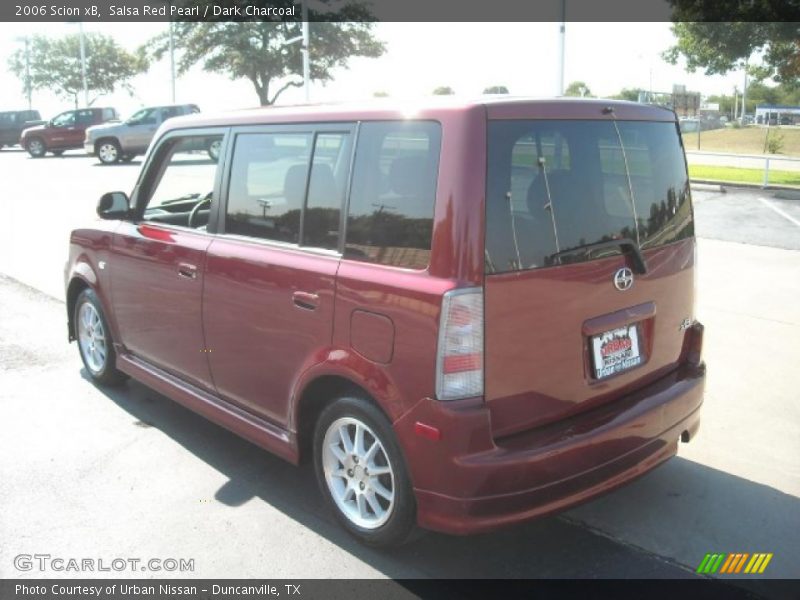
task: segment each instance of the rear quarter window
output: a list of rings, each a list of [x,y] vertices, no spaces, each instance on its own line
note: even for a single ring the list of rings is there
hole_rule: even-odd
[[[347,221],[345,253],[348,258],[407,268],[424,269],[429,263],[441,139],[441,126],[436,122],[395,121],[362,123],[358,138]]]

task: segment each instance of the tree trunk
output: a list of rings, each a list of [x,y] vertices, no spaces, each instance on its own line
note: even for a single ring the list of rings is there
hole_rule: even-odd
[[[270,104],[268,96],[268,87],[260,85],[257,81],[251,80],[254,86],[256,92],[259,98],[260,106],[269,106]]]

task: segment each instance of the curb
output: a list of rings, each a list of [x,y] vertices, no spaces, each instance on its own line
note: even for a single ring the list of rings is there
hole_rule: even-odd
[[[720,189],[724,194],[727,188],[769,191],[790,192],[795,192],[800,194],[800,188],[787,186],[773,185],[764,186],[760,184],[737,182],[724,182],[709,180],[698,180],[690,179],[690,183],[693,188],[702,189],[698,185],[708,186],[713,190]]]

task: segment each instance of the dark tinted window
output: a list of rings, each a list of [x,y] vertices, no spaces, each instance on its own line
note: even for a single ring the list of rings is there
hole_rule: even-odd
[[[299,243],[300,217],[305,195],[313,135],[309,133],[238,134],[235,142],[228,196],[225,232],[291,243]]]
[[[354,168],[347,225],[346,254],[350,257],[391,265],[413,268],[425,268],[429,262],[439,157],[441,131],[439,123],[427,122],[400,121],[364,123],[361,127]]]
[[[54,118],[53,118],[52,122],[53,126],[58,127],[64,127],[71,126],[75,124],[76,116],[76,111],[69,111],[60,114]]]
[[[639,234],[642,248],[652,247],[681,239],[693,234],[692,214],[688,179],[683,158],[678,149],[679,139],[674,127],[667,123],[647,123],[619,122],[619,128],[628,163],[639,226]]]
[[[489,124],[489,161],[487,177],[486,272],[501,272],[550,266],[618,254],[622,251],[615,245],[586,249],[589,245],[627,238],[639,243],[643,248],[680,239],[693,234],[687,176],[678,134],[674,123],[597,121],[496,121]]]
[[[303,245],[338,250],[341,209],[345,195],[350,155],[351,141],[349,133],[319,133],[316,137],[305,211],[303,217]]]
[[[85,109],[77,111],[76,120],[77,125],[89,125],[95,122],[95,110],[91,109]],[[99,110],[98,115],[99,117]]]

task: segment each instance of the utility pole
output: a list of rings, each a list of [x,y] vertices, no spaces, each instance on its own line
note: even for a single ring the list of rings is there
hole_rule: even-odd
[[[82,20],[79,24],[80,50],[82,81],[84,97],[84,102],[85,108],[89,106],[87,76],[86,61],[85,48],[85,39]]]
[[[745,126],[746,104],[746,99],[748,80],[748,75],[747,71],[749,57],[745,59],[744,68],[744,85],[742,95],[742,101],[741,124],[743,126]]]
[[[25,38],[25,62],[26,68],[25,83],[26,93],[28,105],[28,109],[31,110],[32,106],[32,90],[30,70],[30,39],[27,35]]]
[[[169,46],[170,62],[171,84],[171,100],[173,104],[176,103],[176,89],[175,66],[175,52],[174,43],[173,22],[170,18],[169,27]]]
[[[558,95],[561,96],[564,94],[565,68],[565,58],[566,14],[566,0],[561,0],[561,19],[559,35],[559,42],[560,46],[559,57],[559,72]]]
[[[25,43],[25,49],[24,55],[25,59],[25,90],[29,111],[32,107],[32,85],[30,71],[30,37],[28,36],[15,38],[15,41]]]
[[[310,38],[307,1],[301,0],[302,18],[302,35],[303,39],[302,44],[303,68],[304,91],[306,103],[310,102],[310,59],[309,52]]]

